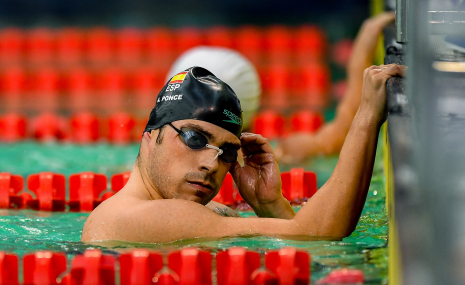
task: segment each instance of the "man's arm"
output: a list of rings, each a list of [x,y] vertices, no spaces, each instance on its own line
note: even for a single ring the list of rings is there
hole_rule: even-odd
[[[235,236],[254,235],[276,236],[290,238],[303,235],[318,238],[340,239],[351,234],[357,223],[364,205],[371,178],[377,143],[379,129],[385,118],[385,107],[386,103],[385,84],[387,79],[392,76],[402,76],[405,69],[395,64],[378,67],[373,66],[365,71],[362,100],[343,147],[335,170],[328,181],[301,209],[292,219],[259,218],[253,219],[244,219],[228,217],[221,217],[202,205],[190,201],[171,199],[146,201],[135,207],[119,210],[113,222],[104,224],[106,228],[93,235],[91,231],[84,229],[82,240],[87,242],[108,239],[143,242],[169,242],[181,239],[204,238],[215,238]],[[279,173],[262,172],[270,177],[242,176],[244,180],[235,182],[256,184],[258,178],[277,182],[275,178]],[[263,147],[250,145],[249,150],[253,150],[255,157],[269,157],[269,153],[263,152]],[[97,220],[98,227],[103,227]],[[251,181],[246,179],[256,179]]]
[[[405,68],[397,65],[387,65],[383,66],[373,66],[365,70],[364,77],[361,102],[343,146],[335,170],[327,182],[307,203],[298,213],[294,219],[300,223],[306,222],[310,216],[316,229],[315,235],[325,235],[341,237],[348,236],[355,228],[361,214],[364,205],[372,174],[379,130],[386,117],[386,92],[385,87],[387,79],[393,76],[403,76]]]
[[[278,155],[279,160],[284,163],[292,163],[299,162],[308,157],[318,154],[335,154],[340,151],[350,128],[353,119],[359,107],[363,82],[363,74],[365,69],[372,65],[379,36],[386,25],[394,20],[395,14],[391,12],[386,12],[373,17],[364,22],[355,41],[353,49],[347,69],[348,79],[348,87],[345,95],[336,110],[336,115],[333,121],[326,124],[314,134],[308,134],[302,133],[293,135],[281,142],[276,151]]]

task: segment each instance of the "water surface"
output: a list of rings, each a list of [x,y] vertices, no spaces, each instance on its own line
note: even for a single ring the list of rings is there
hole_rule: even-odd
[[[387,237],[388,227],[385,203],[384,176],[382,166],[382,150],[378,148],[377,159],[366,203],[360,221],[352,235],[340,241],[316,241],[294,240],[270,237],[233,237],[216,240],[201,239],[185,240],[164,244],[138,244],[113,241],[95,245],[88,245],[80,242],[81,231],[88,213],[55,213],[26,210],[0,210],[0,250],[14,253],[20,256],[39,250],[65,251],[69,259],[89,248],[99,248],[110,254],[116,254],[122,250],[135,247],[156,249],[164,252],[189,246],[193,246],[214,252],[234,246],[241,246],[264,253],[268,250],[289,246],[300,248],[309,252],[312,256],[312,280],[314,281],[325,276],[333,269],[345,267],[360,269],[364,272],[367,284],[387,284]],[[33,142],[23,142],[21,143],[0,145],[0,172],[6,171],[25,176],[42,171],[51,171],[65,174],[68,178],[70,174],[86,171],[92,171],[105,174],[109,176],[131,169],[138,151],[139,145],[120,146],[101,144],[83,146],[68,144],[40,144]],[[331,173],[337,161],[337,156],[327,158],[316,158],[305,165],[306,169],[317,172],[319,186],[323,185]],[[252,216],[254,212],[239,212],[243,217]],[[281,169],[288,170],[288,166]]]

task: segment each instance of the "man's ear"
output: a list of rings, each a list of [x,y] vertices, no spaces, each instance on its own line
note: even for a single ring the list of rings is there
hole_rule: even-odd
[[[152,132],[144,132],[143,137],[144,135],[144,138],[150,141],[152,136]]]

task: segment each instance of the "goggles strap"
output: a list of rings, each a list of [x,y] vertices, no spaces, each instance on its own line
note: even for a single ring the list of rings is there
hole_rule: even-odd
[[[214,159],[213,160],[213,161],[217,159],[219,155],[220,156],[223,152],[223,150],[217,147],[210,145],[211,144],[206,144],[207,149],[208,148],[217,150],[218,152]]]

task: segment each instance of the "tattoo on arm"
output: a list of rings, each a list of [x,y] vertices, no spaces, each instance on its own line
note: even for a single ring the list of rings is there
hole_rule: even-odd
[[[237,212],[232,209],[228,207],[216,207],[212,209],[212,210],[219,215],[225,217],[241,217]]]

